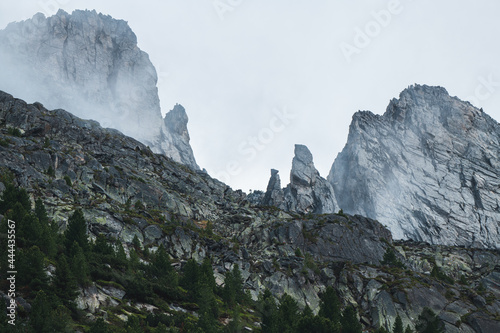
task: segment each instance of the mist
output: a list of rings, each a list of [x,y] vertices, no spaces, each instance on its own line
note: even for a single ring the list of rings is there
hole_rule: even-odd
[[[122,44],[121,49],[133,49],[135,45],[135,37],[131,31],[127,37],[126,22],[113,22],[100,21],[102,31],[88,32],[90,39],[97,38],[96,45],[102,45],[100,49],[94,46],[92,40],[84,40],[85,37],[64,30],[67,23],[61,22],[68,16],[52,17],[48,20],[41,14],[37,14],[22,25],[12,24],[0,33],[0,62],[2,66],[0,73],[0,89],[29,102],[39,102],[49,109],[62,108],[82,118],[96,120],[104,127],[114,128],[147,144],[152,144],[160,135],[162,120],[156,86],[157,78],[156,72],[147,55],[137,49],[128,53],[117,48],[116,44]],[[114,30],[125,29],[123,41],[113,39],[115,34]],[[86,20],[79,12],[72,18],[77,25],[79,19]],[[98,21],[103,18],[92,12],[89,17]],[[119,51],[120,56],[114,55]]]
[[[137,36],[139,47],[148,54],[157,71],[159,96],[163,114],[177,103],[183,104],[188,114],[191,142],[198,164],[213,176],[226,182],[234,188],[251,189],[265,189],[272,168],[279,169],[284,185],[291,166],[294,143],[306,144],[312,152],[315,165],[325,178],[337,154],[345,144],[352,115],[359,110],[368,110],[381,115],[391,99],[397,97],[402,90],[413,83],[444,86],[452,95],[471,102],[496,119],[500,119],[499,68],[500,45],[494,42],[500,31],[497,15],[500,11],[500,3],[493,0],[472,4],[466,1],[355,1],[318,1],[313,4],[295,1],[223,1],[227,10],[221,10],[214,2],[176,1],[105,1],[56,0],[33,2],[29,1],[7,2],[0,3],[0,29],[10,22],[28,18],[38,11],[51,16],[60,7],[70,12],[74,9],[93,9],[127,21]],[[277,112],[289,114],[287,123],[276,120]]]

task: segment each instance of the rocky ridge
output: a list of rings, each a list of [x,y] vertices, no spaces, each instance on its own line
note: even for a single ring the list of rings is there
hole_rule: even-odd
[[[333,188],[326,179],[322,178],[313,163],[313,156],[306,146],[297,144],[295,147],[295,155],[292,161],[292,167],[290,175],[290,184],[282,190],[281,183],[277,170],[272,169],[270,178],[265,195],[257,193],[252,200],[264,206],[275,206],[283,210],[291,212],[324,214],[338,211],[338,207]]]
[[[80,117],[99,121],[103,127],[115,128],[151,147],[154,152],[163,153],[177,161],[198,170],[189,141],[187,129],[187,115],[182,107],[177,106],[162,119],[157,88],[157,73],[147,54],[138,48],[136,36],[125,21],[91,11],[76,10],[71,15],[60,9],[56,15],[46,18],[43,14],[39,13],[29,20],[9,24],[5,29],[0,31],[0,61],[3,65],[0,75],[1,88],[21,96],[25,99],[40,102],[51,108],[63,108]]]
[[[437,244],[492,248],[500,248],[500,189],[500,153],[498,149],[500,141],[500,125],[480,109],[449,95],[444,88],[415,85],[403,91],[398,98],[391,101],[384,115],[379,116],[367,111],[356,113],[353,117],[346,146],[336,159],[328,177],[333,187],[340,206],[345,212],[367,216],[378,220],[388,226],[396,239],[412,239]]]
[[[267,286],[277,297],[286,291],[304,306],[307,302],[316,312],[319,301],[318,294],[328,286],[334,286],[342,299],[343,306],[351,304],[357,307],[364,327],[392,327],[396,314],[400,314],[404,323],[413,327],[416,316],[424,306],[429,306],[440,315],[449,332],[488,332],[499,329],[500,303],[499,255],[495,251],[434,246],[416,243],[393,243],[390,232],[379,223],[365,217],[340,214],[306,214],[288,213],[272,207],[254,207],[243,192],[233,190],[202,172],[197,172],[161,155],[156,155],[143,144],[114,130],[101,128],[96,122],[82,120],[62,110],[47,110],[40,103],[28,104],[0,91],[0,172],[11,174],[16,184],[27,189],[32,198],[42,198],[52,218],[64,229],[69,214],[77,207],[82,208],[89,225],[90,238],[102,234],[111,239],[119,239],[127,250],[136,234],[143,246],[154,249],[162,243],[168,250],[176,267],[189,258],[201,261],[206,255],[212,258],[218,283],[223,283],[225,273],[237,263],[241,269],[246,288],[254,298]],[[91,287],[82,290],[77,304],[95,318],[101,316],[102,308],[113,307],[117,299],[127,298],[121,289],[94,282]],[[381,263],[386,252],[392,249],[406,266],[405,270]],[[451,284],[431,276],[434,266],[461,284]],[[481,294],[475,291],[482,282],[486,289]],[[138,308],[152,308],[146,304],[132,305]],[[132,213],[125,208],[135,202]],[[294,163],[305,166],[310,163]]]

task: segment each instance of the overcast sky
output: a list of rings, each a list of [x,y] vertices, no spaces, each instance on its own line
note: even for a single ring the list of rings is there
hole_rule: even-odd
[[[496,119],[500,120],[500,2],[495,0],[472,1],[388,0],[317,0],[313,1],[285,0],[154,0],[148,1],[42,0],[0,2],[0,30],[10,22],[31,18],[37,11],[52,16],[60,7],[69,12],[75,9],[93,9],[116,18],[126,20],[138,37],[139,47],[149,55],[158,72],[158,86],[163,114],[177,103],[182,104],[188,113],[191,142],[197,162],[213,176],[245,191],[265,188],[272,168],[279,169],[283,187],[288,183],[294,144],[306,144],[313,154],[315,165],[325,178],[335,158],[345,144],[352,114],[359,110],[369,110],[378,114],[383,114],[391,98],[397,97],[404,88],[413,83],[444,86],[450,94],[472,102]]]

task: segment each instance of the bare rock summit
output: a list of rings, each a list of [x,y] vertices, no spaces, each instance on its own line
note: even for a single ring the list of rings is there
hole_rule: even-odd
[[[169,123],[171,116],[162,119],[157,87],[157,73],[147,54],[137,47],[137,37],[126,22],[92,11],[75,10],[71,15],[60,9],[56,15],[47,18],[40,12],[30,19],[9,24],[4,30],[0,30],[0,63],[2,67],[0,74],[0,88],[28,100],[41,102],[50,109],[65,109],[80,117],[98,120],[102,126],[117,129],[151,147],[154,152],[163,153],[176,161],[187,165],[194,169],[198,169],[189,142],[186,124],[188,120],[173,125]]]
[[[340,207],[347,213],[358,214],[375,219],[388,226],[396,239],[410,239],[428,242],[432,244],[456,245],[470,247],[500,248],[500,125],[483,111],[466,102],[450,96],[444,88],[421,85],[414,85],[403,91],[397,99],[393,99],[382,117],[366,111],[356,113],[353,117],[346,146],[336,159],[327,178],[333,187]]]

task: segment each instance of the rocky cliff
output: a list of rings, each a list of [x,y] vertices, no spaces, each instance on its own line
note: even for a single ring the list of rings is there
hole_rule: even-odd
[[[369,218],[340,214],[304,214],[288,213],[272,207],[253,207],[242,192],[233,190],[202,172],[192,170],[161,155],[154,154],[143,144],[114,130],[101,128],[98,123],[80,119],[63,110],[48,110],[39,103],[28,104],[0,91],[0,179],[12,179],[15,185],[27,189],[30,199],[41,198],[47,208],[50,218],[64,230],[69,216],[77,207],[81,208],[88,223],[89,238],[93,239],[100,235],[110,240],[118,239],[128,253],[134,248],[134,235],[139,240],[141,248],[153,251],[163,244],[177,269],[190,257],[200,262],[206,257],[211,258],[217,283],[224,284],[225,275],[238,263],[245,287],[254,299],[267,287],[277,298],[286,292],[303,306],[308,304],[314,311],[318,310],[320,293],[328,286],[334,286],[342,301],[342,307],[353,305],[360,314],[360,320],[366,328],[386,327],[391,330],[398,313],[406,326],[414,327],[417,316],[426,305],[437,313],[449,332],[493,332],[499,330],[500,302],[499,256],[494,251],[433,246],[415,243],[393,243],[390,232],[379,223]],[[129,297],[132,284],[116,279],[112,281],[92,280],[89,286],[82,288],[76,302],[90,322],[100,318],[119,321],[128,319],[123,313],[134,313],[145,319],[152,311],[170,316],[176,313],[192,313],[193,304],[171,304],[168,295],[163,296],[160,309],[144,301],[139,303]],[[292,180],[296,185],[316,174],[309,154],[299,145]],[[21,291],[16,301],[28,310],[32,299]],[[392,251],[396,254],[391,262],[386,254]],[[392,266],[399,261],[407,267]],[[258,331],[259,322],[250,325]],[[0,193],[6,189],[0,181]],[[438,268],[442,275],[432,274]],[[257,317],[249,311],[245,316]],[[453,284],[453,279],[462,282]]]
[[[500,168],[500,125],[480,109],[449,95],[444,88],[415,85],[404,90],[398,98],[391,101],[384,115],[379,116],[367,111],[356,113],[353,117],[346,146],[336,159],[327,178],[334,188],[339,205],[345,212],[360,214],[376,219],[390,228],[395,238],[420,240],[435,244],[459,245],[469,247],[500,248]]]
[[[313,162],[313,156],[307,147],[303,145],[295,145],[295,155],[292,161],[292,167],[290,175],[290,184],[282,190],[281,183],[277,170],[271,170],[271,176],[265,194],[261,195],[257,202],[262,205],[267,206],[275,206],[285,211],[303,213],[314,213],[318,214],[338,212],[338,207],[333,188],[326,179],[322,178],[316,169]]]
[[[103,127],[115,128],[151,147],[155,152],[163,153],[177,161],[198,170],[189,142],[187,131],[187,117],[183,108],[176,105],[173,111],[177,116],[168,115],[162,119],[157,88],[157,73],[147,54],[138,48],[136,36],[125,21],[119,20],[91,11],[74,11],[71,15],[61,10],[56,15],[47,18],[41,13],[26,21],[10,24],[0,32],[0,87],[32,101],[38,101],[50,108],[63,108],[80,117],[99,121]]]

